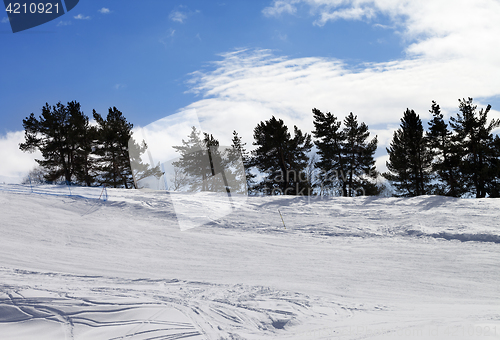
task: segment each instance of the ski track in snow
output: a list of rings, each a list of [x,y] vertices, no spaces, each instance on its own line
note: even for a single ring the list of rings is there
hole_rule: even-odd
[[[0,268],[2,280],[0,303],[0,332],[9,333],[9,329],[18,329],[22,327],[27,339],[35,338],[34,334],[51,331],[53,339],[176,339],[233,338],[239,337],[230,330],[259,334],[262,338],[275,336],[275,331],[294,324],[299,316],[305,320],[317,317],[311,310],[312,304],[319,303],[302,294],[274,290],[268,287],[237,285],[216,285],[203,282],[194,282],[175,280],[159,280],[141,279],[131,280],[116,278],[81,276]],[[352,312],[347,306],[322,302],[322,309],[332,308],[338,319],[352,317]],[[19,281],[32,282],[37,284],[19,285]],[[22,339],[22,334],[16,334],[15,339]]]
[[[312,199],[297,197],[233,197],[234,212],[216,219],[199,215],[208,223],[193,229],[180,232],[170,194],[162,192],[108,189],[109,199],[105,202],[99,199],[102,189],[49,186],[36,187],[33,192],[26,186],[0,185],[1,240],[0,255],[0,339],[500,339],[500,199],[458,199],[430,196],[404,199],[371,197]],[[173,194],[186,213],[209,202],[215,213],[224,209],[225,196],[218,194]],[[278,208],[286,224],[284,228]]]

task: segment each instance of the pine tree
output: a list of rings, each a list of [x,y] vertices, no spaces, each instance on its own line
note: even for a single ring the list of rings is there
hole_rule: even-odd
[[[95,153],[99,156],[99,166],[100,174],[99,179],[100,183],[115,188],[119,187],[132,188],[134,184],[128,148],[129,141],[132,136],[132,132],[133,124],[129,123],[120,111],[115,107],[109,109],[106,119],[102,119],[104,118],[94,110],[93,115],[98,125],[99,145]]]
[[[89,124],[89,119],[81,110],[80,104],[76,102],[69,102],[67,108],[70,115],[70,132],[71,144],[75,145],[73,164],[73,171],[76,182],[83,185],[90,186],[94,185],[97,174],[97,159],[93,154],[97,141],[97,129]]]
[[[457,135],[461,147],[463,151],[460,167],[465,180],[466,186],[470,188],[472,194],[479,198],[486,197],[489,183],[495,180],[496,174],[496,166],[498,158],[496,154],[495,141],[491,131],[500,126],[500,119],[493,119],[488,122],[488,114],[491,108],[491,104],[477,112],[477,106],[473,104],[473,99],[469,97],[468,99],[459,100],[459,108],[460,112],[456,116],[450,118],[450,124]]]
[[[364,123],[358,124],[357,117],[351,112],[345,119],[343,133],[345,140],[343,144],[342,152],[345,158],[346,178],[344,191],[349,198],[358,193],[365,195],[375,195],[379,193],[376,184],[373,183],[377,176],[375,165],[374,155],[377,148],[377,136],[368,142],[367,140],[370,134],[368,130],[368,126]]]
[[[430,112],[433,116],[432,120],[429,123],[429,130],[427,134],[427,138],[433,157],[432,170],[436,175],[437,182],[435,185],[434,194],[443,195],[455,197],[460,197],[464,192],[463,184],[461,180],[460,167],[460,147],[457,143],[456,138],[448,128],[448,126],[444,121],[439,105],[433,100]]]
[[[429,185],[431,178],[431,168],[432,154],[428,148],[428,144],[424,136],[424,132],[421,121],[418,115],[412,110],[407,109],[402,119],[400,128],[394,132],[392,141],[387,151],[389,155],[389,161],[386,163],[390,173],[384,173],[384,177],[391,181],[398,191],[399,196],[416,196],[430,194],[430,189]]]
[[[492,154],[490,166],[491,175],[491,179],[486,185],[486,190],[491,198],[500,198],[500,138],[497,134],[493,139],[492,148]]]
[[[245,183],[246,187],[239,190],[241,192],[251,192],[253,187],[255,184],[254,178],[257,176],[251,172],[252,160],[251,156],[247,151],[245,147],[246,143],[243,143],[241,138],[236,131],[233,131],[233,137],[231,146],[234,153],[231,153],[231,157],[232,165],[235,169],[235,179],[240,183]],[[242,169],[241,164],[243,167]]]
[[[151,179],[154,177],[157,181],[161,178],[164,173],[161,171],[159,161],[156,166],[148,163],[144,163],[142,159],[142,155],[147,151],[148,147],[144,139],[139,145],[134,138],[130,138],[128,145],[128,150],[131,167],[134,186],[137,189],[143,188],[145,184],[140,182],[149,178]],[[151,184],[150,179],[147,183]]]
[[[277,120],[274,116],[269,120],[264,122],[260,122],[254,130],[254,144],[257,148],[251,152],[254,157],[253,164],[262,172],[266,174],[265,179],[259,184],[258,188],[266,193],[274,194],[297,195],[310,195],[312,191],[311,185],[306,177],[305,172],[308,161],[308,154],[312,148],[311,137],[308,133],[303,134],[301,130],[294,126],[294,135],[293,139],[282,119]]]
[[[207,181],[209,191],[218,192],[222,192],[224,191],[230,194],[232,190],[235,191],[238,190],[230,185],[229,179],[232,179],[232,173],[229,168],[230,162],[228,155],[229,149],[220,146],[219,141],[213,137],[213,135],[208,133],[204,133],[203,145],[204,145],[208,157],[210,169],[210,176]],[[235,180],[231,180],[231,184],[233,184]]]
[[[229,193],[235,191],[233,178],[229,166],[229,157],[228,159],[226,148],[220,146],[219,141],[210,134],[203,132],[203,139],[201,133],[193,125],[188,141],[182,140],[183,145],[172,147],[181,155],[178,161],[173,162],[174,169],[178,173],[187,175],[186,181],[190,186],[190,191],[204,191],[225,192]]]
[[[33,113],[23,121],[23,126],[25,130],[25,142],[19,145],[21,150],[31,152],[38,148],[43,155],[43,160],[36,160],[39,165],[43,167],[46,172],[46,181],[55,181],[62,177],[68,183],[73,181],[75,173],[79,174],[79,168],[81,159],[86,156],[82,151],[84,147],[81,137],[88,133],[88,125],[84,122],[89,119],[81,112],[79,103],[75,102],[69,102],[67,107],[60,102],[51,107],[48,103],[42,108],[42,115],[37,119]],[[77,180],[83,180],[79,175]]]
[[[189,183],[191,191],[208,191],[207,182],[207,178],[211,175],[210,166],[208,159],[208,155],[205,150],[201,136],[201,132],[199,131],[193,126],[187,141],[186,142],[183,138],[181,146],[172,146],[176,151],[180,153],[180,160],[173,162],[173,166],[186,174],[188,178],[187,181]]]
[[[343,145],[345,141],[345,134],[341,128],[341,123],[331,112],[324,113],[315,108],[312,110],[314,122],[313,122],[315,129],[313,132],[315,139],[314,143],[318,149],[317,154],[320,158],[316,165],[320,171],[318,175],[322,194],[327,190],[334,190],[334,188],[340,186],[342,189],[342,196],[346,191],[347,187],[345,173],[346,175],[346,161],[344,156]]]

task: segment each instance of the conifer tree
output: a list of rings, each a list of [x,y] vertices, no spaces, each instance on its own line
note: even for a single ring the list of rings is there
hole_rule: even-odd
[[[492,148],[492,154],[490,166],[491,176],[492,177],[490,181],[486,183],[486,190],[489,195],[489,197],[494,198],[500,198],[500,138],[497,134],[493,139]]]
[[[147,151],[148,147],[144,139],[139,145],[133,137],[129,139],[128,146],[128,150],[131,167],[134,186],[137,189],[143,188],[145,186],[140,181],[153,177],[159,180],[164,173],[161,171],[159,162],[155,167],[154,164],[144,163],[141,156]]]
[[[217,163],[218,160],[216,156],[217,156],[218,148],[220,144],[218,140],[214,138],[212,134],[207,133],[203,133],[204,136],[203,141],[203,145],[206,150],[209,162],[209,171],[211,176],[215,176],[216,172]]]
[[[473,104],[473,99],[469,97],[468,99],[459,100],[459,108],[460,112],[456,116],[450,118],[450,124],[457,135],[461,147],[463,151],[460,167],[467,187],[471,188],[471,193],[478,198],[486,197],[488,189],[489,183],[495,180],[497,169],[495,168],[498,158],[496,154],[495,141],[492,132],[494,129],[500,126],[500,119],[493,119],[488,121],[488,114],[491,108],[491,104],[477,112],[477,106]]]
[[[327,190],[332,190],[339,185],[342,189],[342,196],[346,191],[347,187],[345,173],[346,175],[346,161],[344,155],[343,145],[345,141],[345,133],[341,128],[341,122],[330,112],[324,113],[315,108],[312,110],[314,122],[313,122],[315,129],[313,132],[315,139],[314,143],[318,149],[317,154],[320,159],[316,164],[319,170],[319,180],[322,194]]]
[[[359,124],[355,115],[351,112],[345,119],[343,133],[345,140],[343,144],[342,152],[345,158],[346,180],[344,180],[344,191],[349,198],[356,194],[370,195],[374,195],[378,194],[378,189],[374,182],[377,175],[375,168],[375,164],[374,155],[377,148],[377,137],[374,137],[371,141],[367,141],[370,134],[368,130],[368,126],[364,123]]]
[[[188,176],[187,182],[189,183],[191,192],[199,190],[204,191],[208,190],[206,180],[211,174],[208,160],[208,156],[205,152],[203,142],[201,138],[201,132],[199,131],[193,126],[187,141],[183,139],[181,146],[172,146],[176,151],[180,153],[180,157],[179,161],[174,162],[173,166],[179,169]]]
[[[429,123],[429,129],[427,137],[433,157],[432,170],[436,175],[437,182],[434,186],[433,194],[460,197],[464,192],[463,184],[461,180],[460,167],[460,147],[457,142],[456,138],[449,129],[443,118],[439,105],[433,100],[430,112],[433,116],[432,120]]]
[[[96,146],[98,137],[97,133],[97,129],[89,124],[89,118],[81,112],[80,104],[76,102],[71,102],[67,104],[67,109],[70,115],[70,129],[71,143],[75,145],[73,165],[75,181],[81,185],[90,186],[94,185],[97,174],[97,160],[93,152]]]
[[[120,111],[115,107],[109,108],[107,117],[104,120],[94,109],[93,116],[98,125],[99,145],[96,150],[96,153],[99,157],[100,183],[116,188],[118,187],[133,188],[134,184],[128,148],[129,141],[132,136],[132,132],[133,124],[129,123]]]
[[[246,184],[246,190],[239,190],[245,192],[243,191],[251,192],[254,185],[255,184],[254,179],[257,176],[251,172],[252,160],[251,155],[247,151],[245,147],[246,143],[243,143],[241,138],[236,131],[233,131],[233,136],[231,148],[235,152],[231,154],[231,159],[235,168],[235,178],[238,182]],[[238,162],[241,160],[243,166],[243,170]]]
[[[387,151],[389,155],[389,160],[386,164],[390,173],[384,173],[384,177],[391,181],[398,191],[398,196],[416,196],[430,194],[430,189],[429,185],[431,178],[431,167],[432,155],[428,147],[428,143],[424,137],[424,132],[421,121],[418,115],[412,110],[407,109],[402,119],[400,128],[394,132],[392,141]]]
[[[82,153],[82,137],[87,133],[88,126],[85,122],[89,119],[81,112],[79,103],[75,102],[69,102],[67,107],[60,102],[51,107],[48,103],[42,108],[42,115],[37,119],[33,113],[23,121],[23,126],[25,130],[25,142],[19,146],[22,151],[33,151],[38,148],[43,155],[43,160],[36,160],[39,165],[43,167],[46,173],[46,180],[51,181],[55,181],[62,177],[68,183],[72,182],[77,168],[77,164],[80,165],[81,159],[86,157],[86,153]],[[77,179],[82,180],[81,176]]]
[[[218,192],[226,191],[229,195],[233,189],[230,184],[229,179],[232,179],[233,174],[229,169],[230,161],[228,155],[229,149],[220,146],[220,144],[218,140],[214,138],[212,134],[204,133],[203,145],[204,145],[208,157],[210,169],[210,176],[207,181],[209,191]],[[234,183],[233,179],[230,183]]]
[[[266,174],[265,178],[259,185],[259,189],[269,194],[300,195],[309,195],[313,192],[311,186],[306,176],[305,172],[308,162],[308,154],[312,148],[311,135],[304,133],[296,126],[294,126],[294,138],[290,134],[287,127],[281,119],[277,119],[273,116],[270,120],[264,122],[260,122],[254,130],[254,145],[258,147],[251,152],[254,157],[253,164],[262,172]]]
[[[233,182],[229,168],[229,162],[225,148],[221,148],[218,140],[208,133],[202,133],[193,126],[188,140],[182,140],[183,145],[172,147],[181,155],[179,160],[172,163],[175,168],[187,176],[186,182],[190,185],[190,191],[203,191],[230,192],[235,189],[230,186]]]

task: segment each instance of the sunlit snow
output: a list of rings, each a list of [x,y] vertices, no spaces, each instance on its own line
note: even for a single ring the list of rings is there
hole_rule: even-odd
[[[183,231],[179,227],[171,198],[175,194],[188,211],[210,201],[216,210],[220,194],[190,194],[117,189],[107,189],[108,199],[104,202],[101,188],[81,188],[58,186],[31,187],[18,185],[0,185],[0,339],[352,339],[500,339],[500,199],[459,199],[431,196],[412,198],[359,197],[355,198],[253,197],[234,196],[234,210],[199,227]]]

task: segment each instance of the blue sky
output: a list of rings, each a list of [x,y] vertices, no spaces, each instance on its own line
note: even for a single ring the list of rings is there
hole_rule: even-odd
[[[218,54],[241,48],[272,49],[278,54],[294,57],[320,56],[338,58],[350,63],[369,61],[382,61],[402,57],[403,45],[393,30],[381,28],[365,22],[339,21],[327,27],[313,26],[309,14],[276,18],[265,16],[261,11],[271,3],[267,1],[152,1],[94,1],[82,0],[72,11],[54,21],[27,31],[12,34],[7,22],[1,26],[3,52],[0,56],[1,65],[5,65],[0,83],[1,122],[2,132],[20,130],[23,118],[33,112],[37,115],[46,101],[52,104],[74,100],[79,101],[89,116],[93,108],[104,114],[109,106],[116,106],[135,124],[144,125],[172,113],[196,100],[193,95],[184,93],[190,88],[186,83],[190,73],[207,67],[210,61],[218,60]],[[102,8],[108,9],[109,13],[99,13]],[[79,15],[86,19],[74,19]]]
[[[164,117],[194,109],[200,118],[203,129],[213,133],[224,142],[228,142],[234,129],[238,130],[248,144],[252,143],[252,128],[260,121],[274,114],[283,118],[288,125],[296,124],[307,132],[312,128],[311,110],[314,106],[342,117],[352,111],[379,136],[381,151],[387,145],[406,107],[414,108],[425,119],[432,100],[437,100],[447,114],[455,113],[459,98],[473,96],[480,107],[490,103],[497,110],[500,106],[500,58],[498,46],[500,6],[495,0],[459,1],[438,0],[421,2],[401,0],[294,0],[180,1],[81,0],[72,11],[53,21],[26,31],[12,34],[6,14],[0,14],[1,65],[0,88],[0,143],[3,150],[0,158],[7,160],[0,168],[0,176],[15,177],[32,167],[34,155],[22,155],[13,149],[22,134],[22,119],[32,112],[38,115],[43,105],[78,100],[89,117],[93,109],[105,115],[109,106],[116,106],[136,127],[143,127]]]

